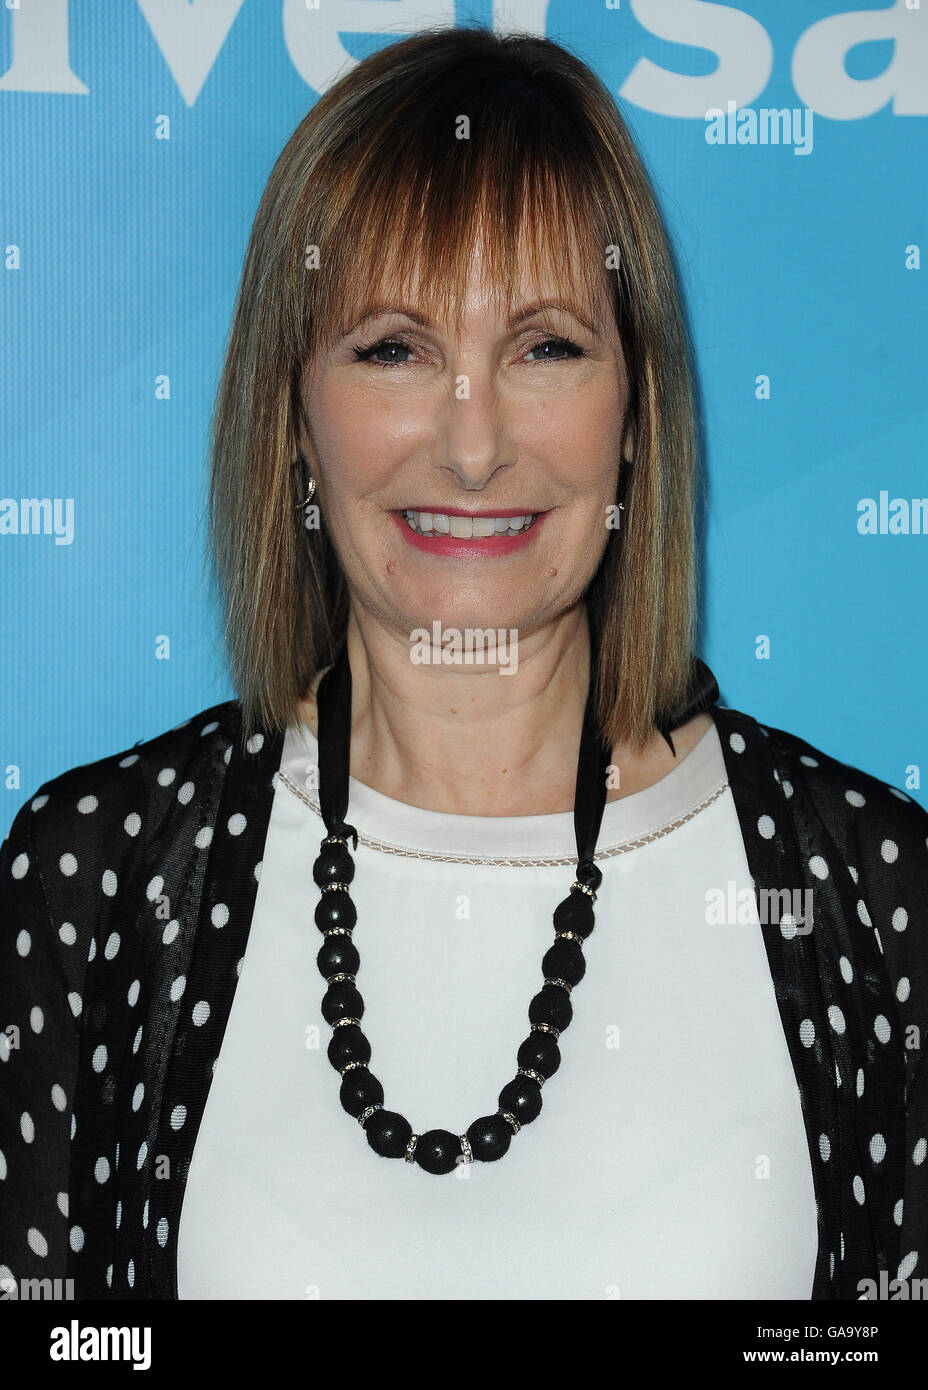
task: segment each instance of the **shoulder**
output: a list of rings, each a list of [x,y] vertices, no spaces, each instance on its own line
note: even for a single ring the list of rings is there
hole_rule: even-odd
[[[204,785],[221,779],[241,730],[240,702],[231,700],[206,708],[177,726],[99,759],[70,768],[40,785],[17,812],[4,841],[1,862],[3,875],[24,876],[31,866],[48,902],[65,895],[108,893],[119,876],[119,869],[140,856],[142,847],[156,835],[175,809],[190,805],[203,795]]]

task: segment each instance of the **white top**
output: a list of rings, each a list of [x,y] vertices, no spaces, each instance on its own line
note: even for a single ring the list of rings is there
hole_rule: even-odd
[[[323,939],[312,917],[320,895],[311,875],[324,827],[317,810],[317,741],[302,724],[286,733],[246,954],[192,1158],[179,1227],[178,1284],[180,1298],[307,1299],[809,1299],[817,1250],[815,1200],[800,1101],[755,909],[752,924],[707,922],[707,891],[732,886],[732,901],[752,883],[715,725],[659,783],[606,805],[596,853],[604,877],[595,906],[596,927],[583,947],[588,970],[572,994],[573,1020],[560,1039],[561,1067],[542,1087],[543,1110],[496,1163],[476,1162],[441,1176],[375,1153],[339,1101],[340,1077],[325,1056],[331,1033],[319,1010],[326,985],[314,961]],[[576,858],[572,813],[489,818],[430,812],[386,797],[351,778],[347,819],[360,833],[352,892],[371,1068],[385,1088],[384,1106],[405,1116],[416,1133],[439,1127],[461,1134],[477,1117],[496,1111],[498,1091],[515,1075],[530,999],[542,987],[542,957],[554,938],[552,911],[568,894]],[[459,855],[529,859],[527,864],[453,862]],[[410,857],[413,849],[445,858]]]

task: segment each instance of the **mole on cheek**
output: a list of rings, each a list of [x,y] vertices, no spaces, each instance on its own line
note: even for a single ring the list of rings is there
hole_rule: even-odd
[[[392,561],[387,562],[386,569],[388,573],[392,574],[395,569],[395,562],[391,560]]]
[[[556,567],[552,567],[548,570],[551,577],[556,577],[558,572]]]

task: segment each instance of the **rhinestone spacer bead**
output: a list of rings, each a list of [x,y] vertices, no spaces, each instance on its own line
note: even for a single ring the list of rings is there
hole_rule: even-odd
[[[517,1074],[525,1075],[534,1080],[538,1083],[540,1087],[544,1084],[545,1077],[535,1070],[530,1068],[520,1068],[517,1069]]]
[[[383,1108],[381,1103],[367,1107],[358,1117],[359,1124],[363,1127],[372,1114],[377,1110]]]
[[[346,981],[356,982],[356,976],[353,974],[345,972],[340,972],[326,978],[329,985],[337,982]]]
[[[468,1139],[466,1133],[459,1136],[464,1163],[473,1163],[474,1161],[472,1150]]]
[[[341,1076],[343,1076],[352,1069],[359,1067],[367,1067],[369,1063],[358,1061],[351,1061],[339,1070]]]
[[[580,883],[576,879],[571,886],[571,890],[577,890],[582,892],[588,896],[594,901],[596,900],[597,896],[596,892],[586,885]]]
[[[560,1035],[560,1031],[552,1025],[545,1023],[534,1023],[530,1025],[532,1031],[542,1031],[550,1033],[556,1042]]]
[[[340,844],[346,846],[346,848],[350,841],[346,838],[337,836],[325,836],[321,842],[323,844]]]
[[[576,933],[571,931],[555,932],[555,939],[568,939],[577,942],[582,948],[584,939]]]
[[[405,1155],[405,1161],[409,1163],[413,1163],[417,1142],[420,1136],[413,1132],[407,1145]]]
[[[321,892],[343,891],[346,893],[350,893],[350,884],[346,883],[327,883],[321,887]]]
[[[351,937],[353,928],[342,927],[328,928],[323,934],[326,936],[333,935],[345,935]]]
[[[561,988],[569,995],[571,992],[572,986],[567,982],[559,978],[550,977],[545,979],[545,984],[553,985]]]
[[[345,1016],[336,1020],[332,1025],[333,1029],[343,1025],[352,1024],[360,1025],[361,1020],[355,1017]]]
[[[521,1127],[520,1123],[515,1116],[508,1112],[498,1109],[496,1113],[505,1119],[512,1129],[514,1135],[518,1133]]]

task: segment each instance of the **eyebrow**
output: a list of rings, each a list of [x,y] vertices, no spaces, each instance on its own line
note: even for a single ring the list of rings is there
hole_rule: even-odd
[[[550,299],[536,302],[524,308],[512,316],[509,321],[509,327],[514,328],[526,320],[539,314],[547,309],[558,309],[571,315],[594,336],[597,331],[584,314],[575,306],[566,301],[557,299]],[[364,323],[388,314],[396,314],[405,316],[418,325],[426,327],[431,326],[428,318],[403,305],[379,300],[367,307],[346,332],[345,337],[359,329]]]

